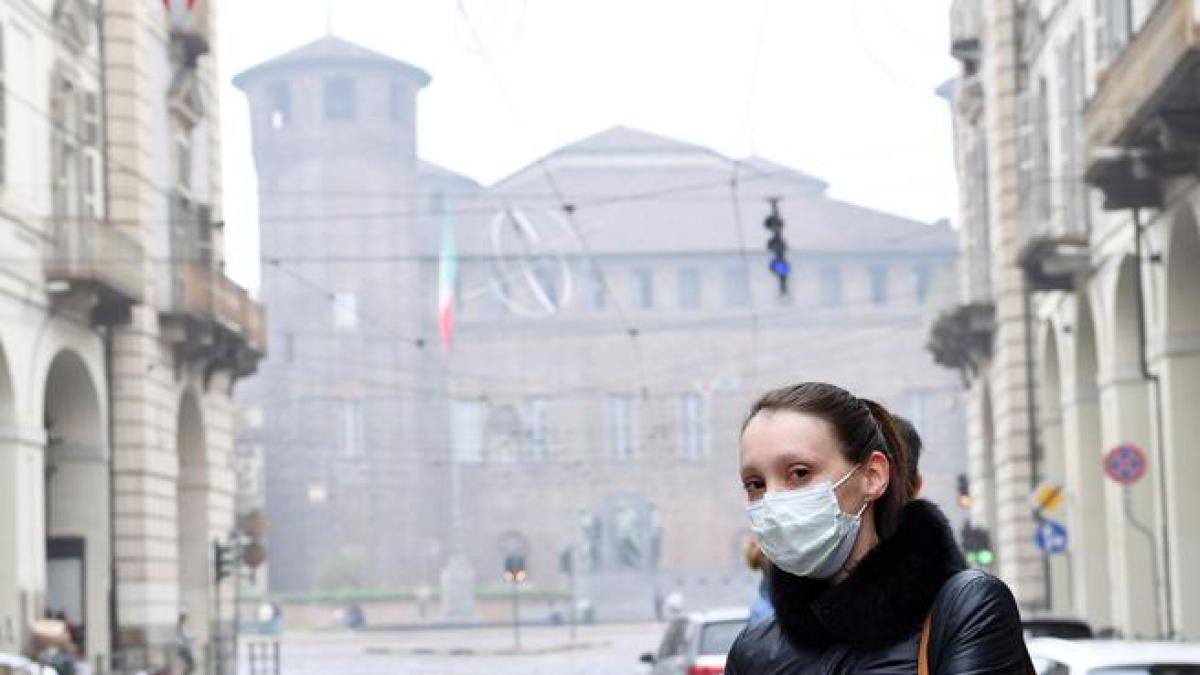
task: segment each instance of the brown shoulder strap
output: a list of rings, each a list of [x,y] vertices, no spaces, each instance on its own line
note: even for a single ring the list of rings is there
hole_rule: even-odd
[[[918,675],[930,675],[928,660],[928,647],[930,638],[932,623],[932,610],[927,615],[924,621],[919,641],[918,666]]]

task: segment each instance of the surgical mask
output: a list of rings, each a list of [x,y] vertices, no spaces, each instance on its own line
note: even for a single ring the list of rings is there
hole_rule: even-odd
[[[810,486],[778,493],[769,493],[746,508],[754,534],[765,556],[778,567],[794,575],[818,579],[829,579],[838,573],[848,560],[861,525],[861,516],[869,502],[864,504],[857,514],[848,514],[842,511],[835,492],[859,467],[855,467],[833,485],[827,481]]]

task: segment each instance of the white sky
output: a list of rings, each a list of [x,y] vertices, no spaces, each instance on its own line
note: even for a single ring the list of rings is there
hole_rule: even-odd
[[[220,3],[219,44],[229,274],[246,286],[258,288],[256,187],[245,97],[229,83],[235,73],[324,35],[329,11],[335,35],[424,68],[434,78],[418,99],[418,151],[425,158],[489,184],[555,148],[618,123],[704,145],[736,158],[754,153],[823,178],[835,197],[924,221],[955,216],[956,202],[949,108],[933,91],[956,71],[948,52],[948,0],[461,0],[482,45],[482,51],[455,0],[227,0]]]

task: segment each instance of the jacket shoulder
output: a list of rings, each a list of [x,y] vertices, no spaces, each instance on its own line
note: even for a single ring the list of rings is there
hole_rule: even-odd
[[[979,570],[967,570],[952,577],[941,591],[933,608],[933,626],[931,663],[933,672],[953,673],[959,672],[1003,673],[1023,671],[1025,648],[1019,610],[1011,591],[1003,581]]]
[[[781,665],[794,661],[798,656],[794,646],[788,642],[774,617],[760,623],[749,626],[740,633],[730,648],[725,667],[725,675],[749,675],[767,672],[777,672]]]

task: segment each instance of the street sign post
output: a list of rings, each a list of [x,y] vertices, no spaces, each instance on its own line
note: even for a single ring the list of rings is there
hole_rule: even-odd
[[[1122,443],[1109,451],[1104,460],[1104,469],[1109,478],[1124,486],[1130,486],[1143,477],[1147,469],[1147,462],[1145,454],[1138,446],[1132,443]]]
[[[1035,532],[1035,544],[1040,551],[1049,555],[1058,555],[1066,552],[1068,545],[1068,533],[1066,527],[1059,522],[1049,519],[1042,519]]]

